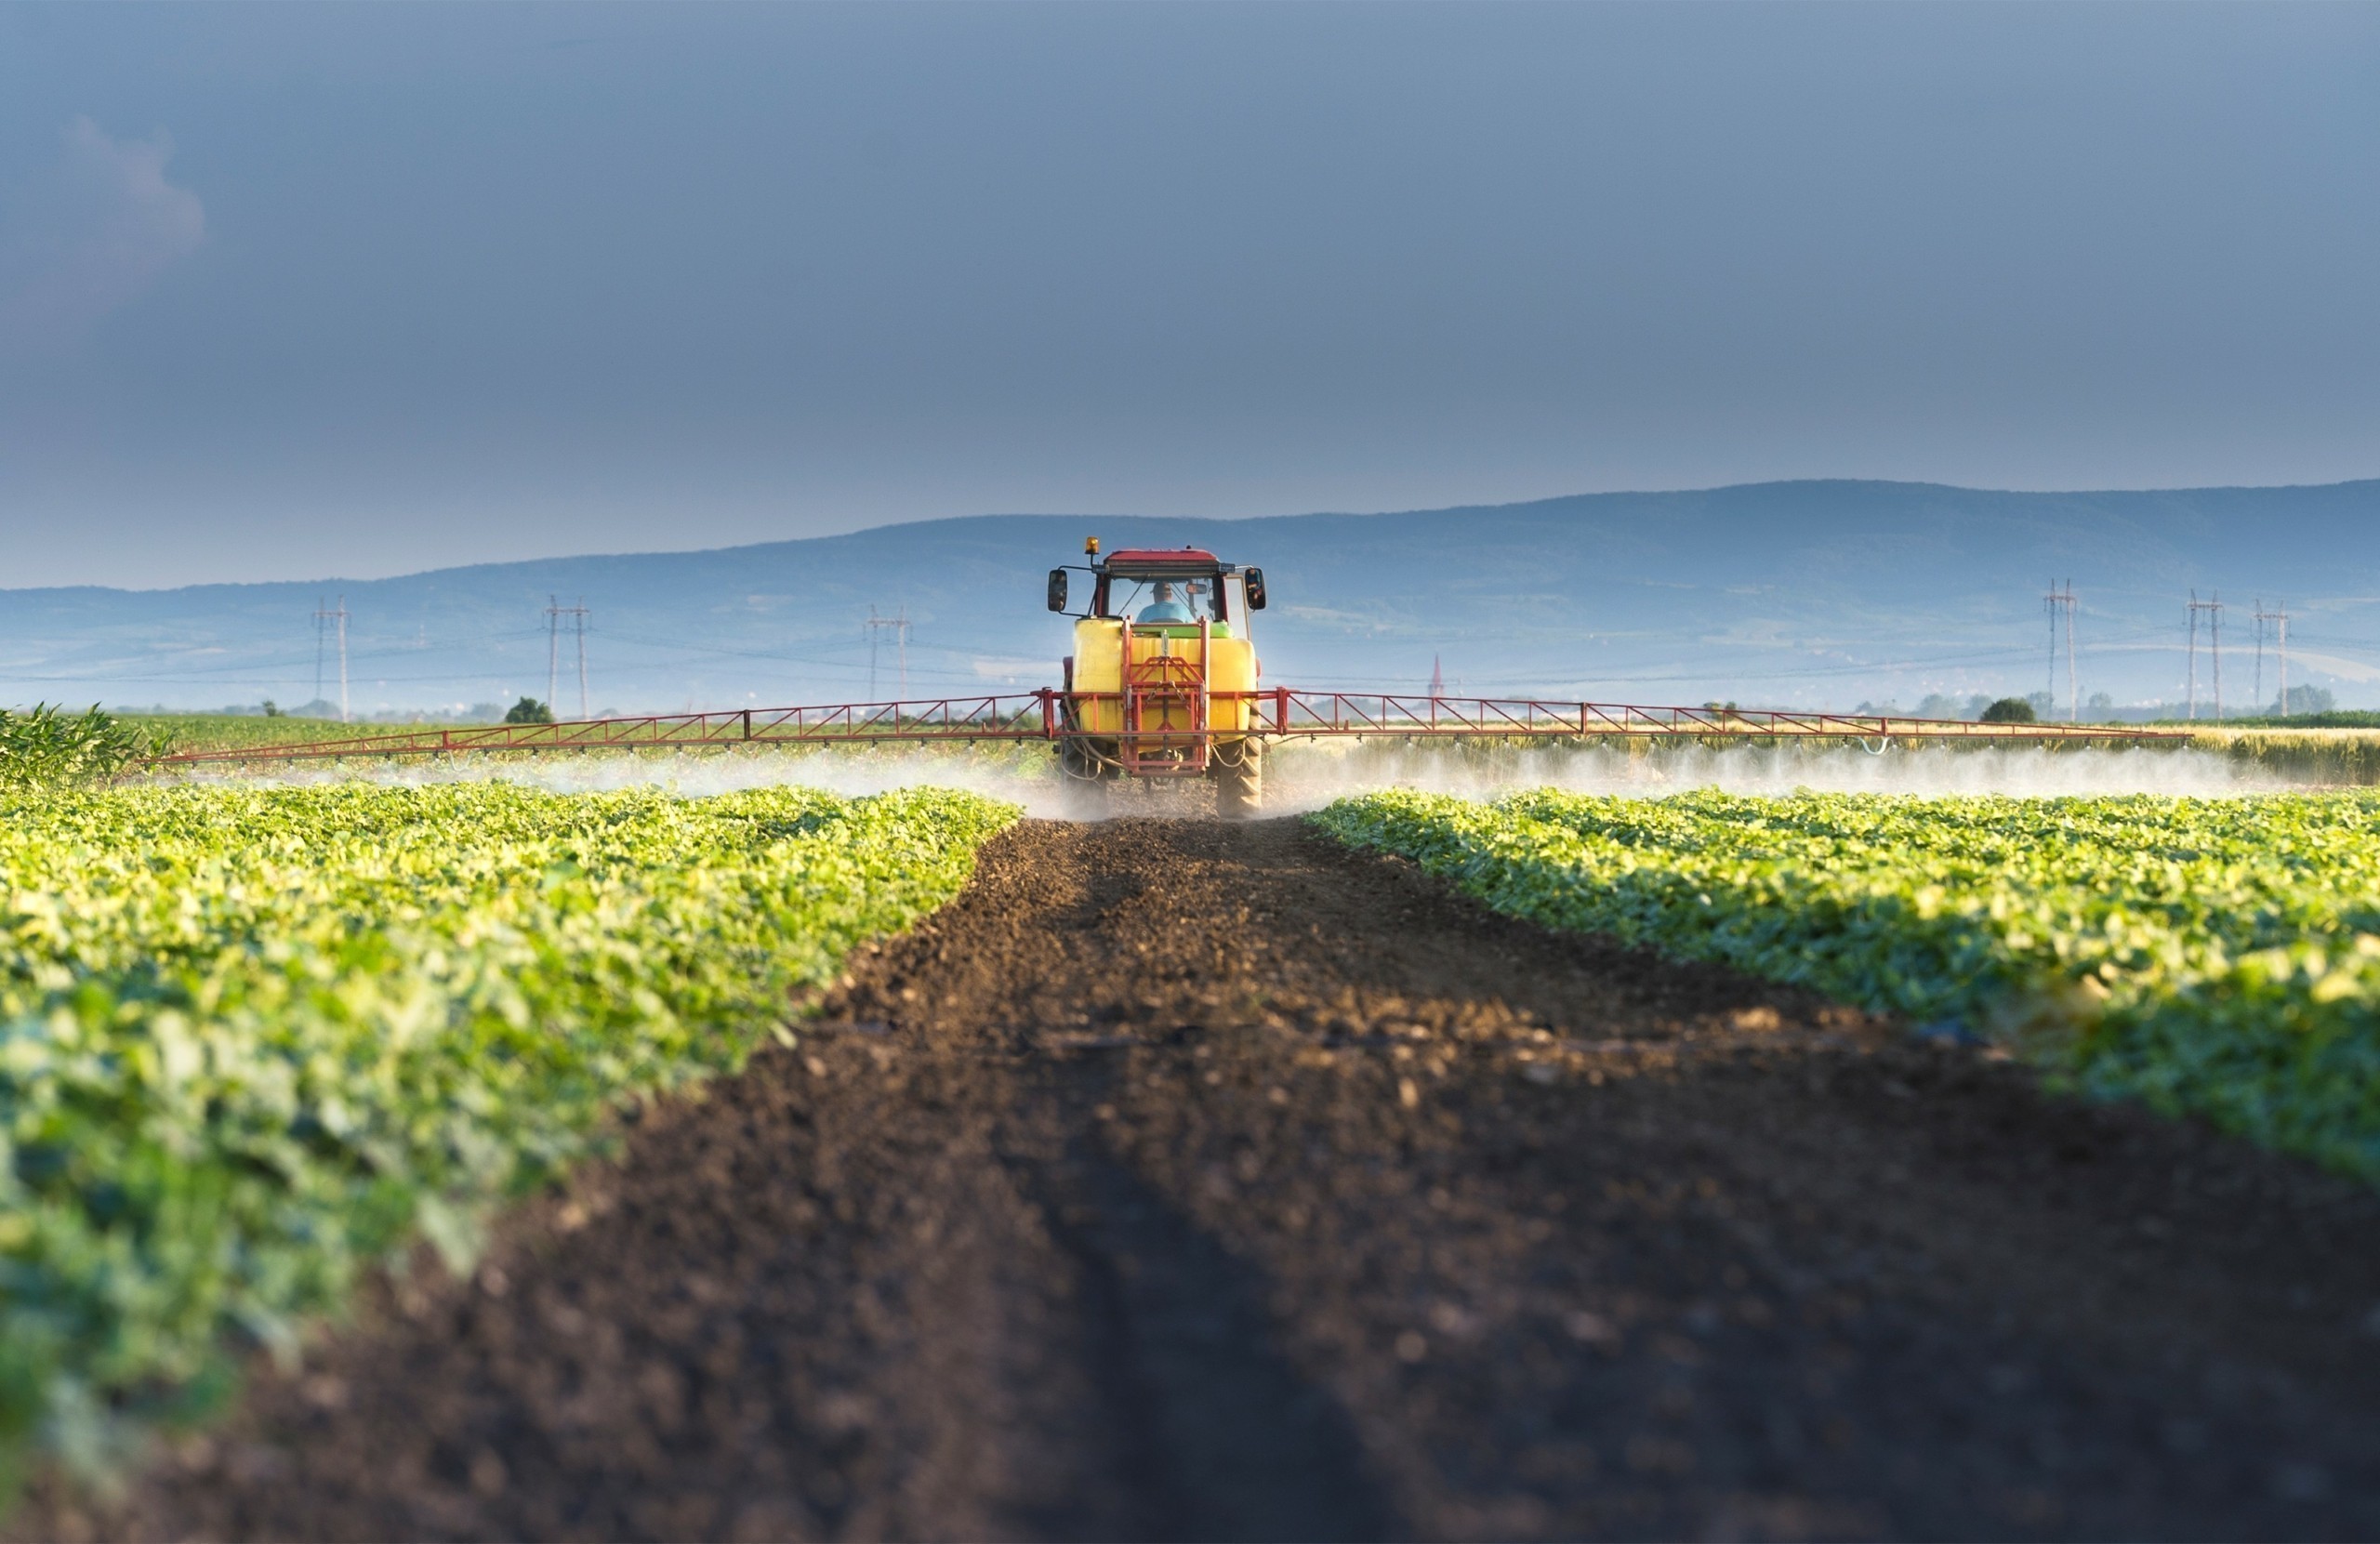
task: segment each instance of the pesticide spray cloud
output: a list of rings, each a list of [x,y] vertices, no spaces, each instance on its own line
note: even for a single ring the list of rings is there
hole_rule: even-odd
[[[853,798],[920,785],[958,788],[1020,804],[1031,817],[1068,818],[1076,812],[1046,752],[1036,746],[1030,753],[965,748],[882,750],[853,748],[806,750],[737,749],[668,753],[588,753],[512,759],[451,759],[373,765],[317,765],[271,774],[233,773],[201,779],[247,786],[296,786],[335,782],[364,782],[391,786],[502,782],[560,793],[596,793],[633,787],[660,787],[691,798],[772,786],[803,786]]]
[[[1447,746],[1320,744],[1282,747],[1268,769],[1267,809],[1285,813],[1318,808],[1340,797],[1394,786],[1482,798],[1527,788],[1554,787],[1584,793],[1646,798],[1706,788],[1748,795],[1779,796],[1800,791],[1937,796],[1992,794],[2030,798],[2134,794],[2222,797],[2281,790],[2291,785],[2264,768],[2197,749],[1936,746],[1913,750],[1894,744],[1874,754],[1857,746],[1807,746],[1786,741],[1715,748],[1694,741],[1646,742],[1629,746]]]
[[[1939,796],[1983,794],[2036,797],[2131,794],[2224,797],[2284,790],[2293,785],[2265,767],[2200,749],[1892,746],[1876,755],[1856,746],[1808,747],[1787,742],[1717,748],[1692,742],[1604,746],[1410,746],[1342,742],[1293,742],[1273,747],[1266,758],[1264,806],[1270,815],[1316,810],[1341,797],[1397,786],[1482,798],[1533,786],[1648,798],[1702,788],[1770,796],[1809,791]],[[567,794],[657,785],[691,798],[756,787],[801,785],[855,797],[923,785],[960,788],[1019,804],[1034,818],[1079,820],[1126,814],[1211,814],[1211,792],[1204,782],[1125,787],[1100,800],[1060,776],[1045,746],[1003,747],[744,749],[662,754],[648,752],[310,769],[219,779],[253,786],[357,780],[396,785],[498,780]]]

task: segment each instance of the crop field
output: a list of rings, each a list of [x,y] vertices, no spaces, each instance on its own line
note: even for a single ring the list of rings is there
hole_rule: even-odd
[[[151,743],[174,750],[208,750],[298,744],[351,738],[359,735],[439,726],[430,724],[358,722],[300,717],[195,713],[154,714],[126,713],[114,715],[115,720]]]
[[[2380,784],[2380,731],[2367,728],[2233,728],[2218,725],[2198,729],[2191,737],[2190,747],[2225,757],[2239,765],[2295,781],[2337,785],[2368,786]]]
[[[125,1424],[185,1418],[221,1393],[227,1346],[295,1352],[303,1318],[337,1306],[363,1268],[418,1234],[463,1268],[487,1205],[556,1172],[583,1151],[621,1102],[734,1068],[789,1017],[788,992],[829,979],[854,941],[907,924],[957,891],[979,844],[1014,816],[1012,809],[960,793],[915,792],[858,800],[787,788],[689,801],[645,792],[569,798],[503,785],[408,789],[348,786],[263,791],[204,788],[25,795],[0,801],[0,1102],[12,1165],[0,1219],[7,1292],[0,1310],[0,1416],[12,1456],[35,1441],[90,1470],[103,1467]]]
[[[1341,802],[1315,817],[1334,837],[1411,858],[1498,909],[1558,928],[1592,931],[1800,984],[1951,1034],[2016,1045],[2082,1089],[2190,1115],[2380,1181],[2380,796],[2347,795],[2231,798],[1925,799],[1816,795],[1777,799],[1699,794],[1648,801],[1538,791],[1487,803],[1394,792]]]
[[[1762,788],[1814,761],[1689,746],[1293,752],[1280,762],[1289,817],[1225,824],[1170,789],[1062,819],[1044,749],[595,758],[297,772],[285,785],[166,779],[0,794],[0,1108],[11,1147],[0,1217],[0,1419],[29,1493],[10,1525],[25,1537],[2364,1537],[2380,1519],[2380,795],[2356,791],[2012,796],[1694,791],[1714,767]],[[2229,750],[2192,758],[1944,757],[1942,783],[2017,773],[2053,788],[2188,777],[2233,789]],[[1856,752],[1845,781],[1934,770]]]

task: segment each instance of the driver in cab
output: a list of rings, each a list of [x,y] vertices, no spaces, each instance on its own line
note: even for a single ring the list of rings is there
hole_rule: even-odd
[[[1192,612],[1177,597],[1176,588],[1172,582],[1159,580],[1152,591],[1152,601],[1139,613],[1136,621],[1143,625],[1188,624],[1195,620]]]

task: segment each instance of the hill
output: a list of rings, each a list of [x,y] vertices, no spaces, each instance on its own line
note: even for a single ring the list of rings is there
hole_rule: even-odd
[[[591,707],[629,710],[838,700],[870,695],[869,612],[909,618],[908,694],[928,696],[1051,683],[1066,631],[1039,603],[1043,571],[1075,557],[1086,534],[1117,545],[1199,545],[1267,569],[1275,602],[1259,626],[1270,681],[1419,691],[1440,658],[1451,691],[1811,706],[2039,690],[2048,675],[2045,585],[2071,577],[2079,597],[2082,691],[2124,701],[2179,700],[2185,677],[2184,602],[2191,588],[2224,594],[2226,701],[2248,704],[2254,597],[2289,600],[2294,680],[2328,684],[2345,706],[2380,700],[2380,480],[2316,487],[2031,495],[1873,482],[1799,482],[1679,493],[1591,495],[1512,505],[1366,515],[1329,513],[1230,521],[989,514],[711,551],[580,557],[465,567],[371,581],[207,586],[155,592],[87,587],[0,591],[0,698],[200,707],[316,696],[316,604],[345,596],[355,711],[459,708],[547,693],[549,596],[588,604]],[[559,707],[575,709],[573,642],[564,621]],[[896,649],[882,632],[875,695],[897,690]],[[328,653],[323,695],[337,699],[336,653]]]

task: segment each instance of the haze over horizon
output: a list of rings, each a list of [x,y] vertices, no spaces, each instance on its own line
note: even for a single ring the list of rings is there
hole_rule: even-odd
[[[0,588],[379,577],[482,562],[730,547],[990,511],[1211,519],[1496,504],[1585,493],[1841,478],[2074,491],[2321,485],[2379,475],[2380,7],[0,7]]]
[[[1610,701],[1709,701],[1818,708],[2026,694],[2055,682],[2070,709],[2186,702],[2194,673],[2208,706],[2258,703],[2279,680],[2278,631],[2254,614],[2287,608],[2293,683],[2362,707],[2380,685],[2380,480],[2313,487],[2056,495],[1974,491],[1882,482],[1767,482],[1699,493],[1606,494],[1504,506],[1224,520],[985,515],[735,548],[467,565],[384,579],[204,586],[155,592],[87,587],[0,590],[0,701],[15,695],[184,708],[317,701],[340,663],[316,616],[326,601],[345,611],[358,703],[365,713],[481,712],[573,685],[580,618],[549,614],[551,597],[587,605],[588,709],[636,711],[1030,691],[1054,682],[1071,625],[1041,609],[1042,574],[1097,534],[1109,547],[1195,545],[1267,570],[1274,603],[1256,627],[1268,681],[1329,689],[1421,692],[1442,665],[1450,692]],[[2066,579],[2078,590],[2072,672],[2045,652],[2043,585]],[[2210,614],[2195,644],[2185,624],[2190,596],[2228,597],[2229,692],[2224,691]],[[906,617],[908,648],[899,652],[869,618]]]
[[[2085,498],[2162,493],[2203,494],[2259,493],[2367,489],[2380,498],[2380,478],[2344,479],[2330,482],[2267,485],[2216,485],[2203,488],[2010,489],[1970,487],[1915,480],[1817,478],[1813,477],[1681,488],[1593,490],[1491,503],[1474,501],[1431,508],[1256,510],[1242,513],[1180,516],[1176,520],[1236,524],[1318,518],[1358,520],[1560,505],[1606,494],[1656,500],[1672,495],[1713,495],[1765,489],[1836,484],[1983,495],[2035,493]],[[541,552],[509,558],[433,563],[382,573],[354,571],[206,579],[150,586],[86,581],[62,586],[0,585],[0,591],[96,588],[131,593],[229,587],[316,585],[427,578],[461,570],[648,557],[707,557],[809,538],[762,535],[707,545],[667,544],[668,531],[654,530],[654,545],[614,549]],[[807,534],[825,535],[871,535],[907,527],[981,520],[1056,519],[1080,521],[1092,532],[1104,521],[1161,521],[1165,519],[1128,510],[1046,511],[1009,510],[928,514]]]

